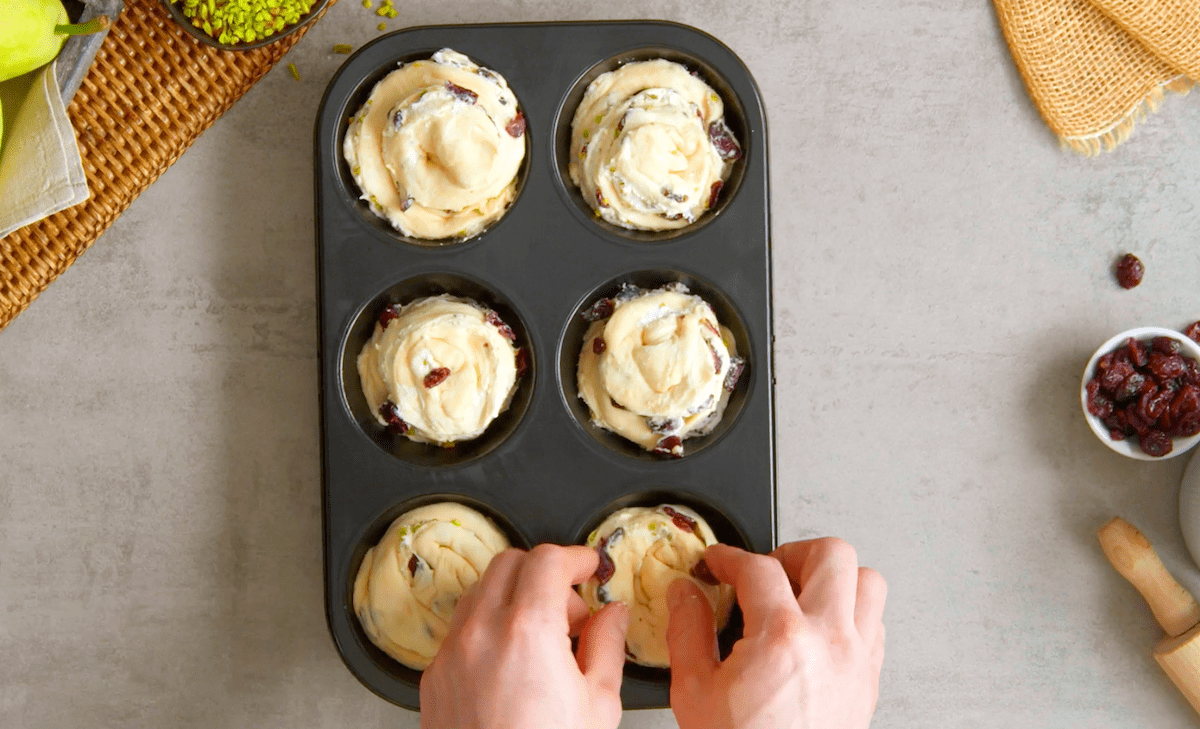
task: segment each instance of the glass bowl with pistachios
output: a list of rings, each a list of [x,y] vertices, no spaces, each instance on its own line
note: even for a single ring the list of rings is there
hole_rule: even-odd
[[[322,12],[330,0],[162,0],[176,22],[201,43],[224,50],[237,51],[254,49],[273,43],[305,26]]]

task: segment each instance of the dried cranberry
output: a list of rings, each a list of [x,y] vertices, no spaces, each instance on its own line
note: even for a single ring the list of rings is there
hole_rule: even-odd
[[[423,383],[425,388],[428,389],[435,387],[447,378],[450,374],[450,370],[445,367],[441,367],[431,370],[424,378]]]
[[[1115,394],[1122,385],[1131,375],[1135,374],[1135,368],[1129,362],[1121,361],[1115,362],[1100,374],[1100,381],[1102,390],[1111,394]]]
[[[508,325],[504,323],[495,311],[489,310],[485,316],[485,321],[498,329],[501,336],[510,341],[515,341],[516,337],[515,333]]]
[[[518,111],[515,117],[505,127],[505,131],[511,136],[515,138],[520,138],[524,133],[526,129],[526,121],[522,112]]]
[[[1168,408],[1171,421],[1178,422],[1191,413],[1200,411],[1200,387],[1190,384],[1186,384],[1176,392]]]
[[[1093,395],[1089,395],[1087,407],[1089,413],[1095,416],[1103,419],[1112,414],[1114,406],[1113,401],[1107,396],[1098,392]]]
[[[1141,411],[1138,410],[1138,403],[1128,403],[1124,408],[1123,412],[1129,427],[1135,433],[1140,435],[1154,427],[1154,422],[1147,417],[1142,416]]]
[[[1119,284],[1126,289],[1130,289],[1140,284],[1143,279],[1144,273],[1144,266],[1140,260],[1131,253],[1127,253],[1120,261],[1117,266],[1116,273]]]
[[[406,195],[400,200],[399,207],[402,212],[407,211],[411,206],[414,200],[414,198],[410,195]]]
[[[609,205],[608,201],[604,197],[601,191],[598,188],[595,195],[597,203],[599,207],[608,207]]]
[[[421,562],[417,555],[413,553],[408,563],[408,568],[411,575],[415,576],[417,572],[421,569]]]
[[[397,407],[392,401],[388,400],[379,407],[379,412],[386,422],[388,430],[394,434],[402,435],[408,432],[409,428],[408,424],[400,417]]]
[[[1186,372],[1182,379],[1187,383],[1195,385],[1200,385],[1200,362],[1190,358],[1185,358]]]
[[[603,353],[606,349],[606,343],[602,336],[598,336],[593,339],[592,346],[592,350],[594,354],[599,355]]]
[[[714,374],[720,374],[723,363],[723,360],[711,342],[708,344],[714,363]]]
[[[669,506],[662,506],[663,513],[670,517],[677,528],[692,533],[696,532],[697,524],[695,520],[681,513]]]
[[[736,161],[742,157],[741,149],[723,120],[714,120],[708,127],[709,138],[723,161]]]
[[[1179,354],[1181,347],[1180,342],[1172,337],[1159,336],[1151,339],[1151,350],[1168,355]]]
[[[607,583],[615,573],[615,565],[607,551],[603,546],[598,546],[596,549],[599,559],[597,567],[594,576],[600,586]]]
[[[727,371],[723,386],[726,391],[731,392],[735,389],[738,381],[743,373],[745,366],[745,360],[739,357],[731,357],[729,370]]]
[[[673,435],[661,439],[654,448],[653,452],[678,458],[683,456],[682,440],[678,435]]]
[[[681,418],[673,418],[669,417],[663,418],[651,418],[647,417],[646,421],[648,428],[653,432],[659,435],[677,432],[682,428],[683,422]]]
[[[711,209],[715,206],[723,186],[723,182],[719,180],[712,183],[709,199],[707,203],[707,208]]]
[[[610,402],[612,406],[618,409],[623,410],[629,409],[618,402],[610,396]]]
[[[663,196],[675,202],[681,203],[686,201],[689,196],[677,194],[668,188],[664,187],[662,191]]]
[[[703,583],[710,585],[718,585],[719,581],[712,573],[705,560],[702,557],[691,570],[691,575]]]
[[[1139,402],[1139,409],[1141,414],[1153,422],[1157,421],[1165,411],[1174,397],[1174,392],[1169,389],[1163,389],[1143,394]]]
[[[383,311],[379,314],[378,321],[381,327],[386,328],[391,321],[399,316],[399,306],[395,304],[391,304],[383,309]]]
[[[586,321],[592,322],[611,317],[614,309],[614,301],[610,298],[602,298],[594,303],[587,309],[580,314]]]
[[[477,93],[448,81],[446,81],[446,87],[455,98],[470,104],[475,104],[477,99]]]
[[[1171,452],[1173,447],[1172,438],[1160,430],[1151,428],[1143,433],[1139,434],[1139,444],[1142,450],[1149,455],[1156,457],[1161,457]]]
[[[517,349],[515,353],[515,361],[517,377],[522,377],[528,369],[528,356],[526,351],[523,347]]]
[[[1118,403],[1122,403],[1139,396],[1141,389],[1146,383],[1146,375],[1136,372],[1129,375],[1114,394]]]
[[[1142,342],[1133,338],[1129,338],[1125,344],[1125,348],[1129,354],[1129,361],[1136,367],[1143,367],[1147,365],[1148,359],[1148,347]]]
[[[701,319],[700,323],[714,335],[719,337],[720,335],[719,330],[715,324],[707,319]]]
[[[1200,410],[1186,415],[1176,426],[1172,434],[1181,437],[1190,437],[1200,433]]]
[[[1177,354],[1173,355],[1168,355],[1158,352],[1154,352],[1150,355],[1148,367],[1150,371],[1160,382],[1184,375],[1187,370],[1183,357]]]
[[[1200,321],[1197,321],[1187,327],[1183,332],[1188,337],[1200,344]]]

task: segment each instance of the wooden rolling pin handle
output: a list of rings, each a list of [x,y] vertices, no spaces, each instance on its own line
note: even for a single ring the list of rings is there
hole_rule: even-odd
[[[1194,597],[1171,576],[1145,536],[1129,523],[1117,516],[1098,529],[1098,536],[1103,551],[1114,568],[1132,584],[1147,602],[1156,618],[1168,636],[1177,637],[1200,623],[1200,607]]]

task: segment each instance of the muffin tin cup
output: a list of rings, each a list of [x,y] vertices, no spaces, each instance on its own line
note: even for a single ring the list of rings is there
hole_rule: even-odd
[[[520,536],[520,545],[583,543],[588,526],[623,504],[656,502],[695,505],[722,537],[761,553],[775,547],[775,464],[769,224],[765,119],[757,90],[744,65],[723,44],[696,30],[669,22],[616,22],[419,27],[381,37],[349,58],[330,83],[319,112],[315,140],[325,591],[329,630],[346,665],[371,691],[401,706],[419,709],[419,673],[400,666],[366,642],[350,604],[351,587],[362,556],[400,512],[438,497],[474,505]],[[501,221],[471,240],[447,246],[420,245],[381,225],[364,209],[340,151],[348,121],[378,79],[400,61],[429,56],[447,46],[504,75],[527,116],[528,156],[520,194]],[[670,235],[646,236],[615,230],[586,213],[559,160],[560,120],[574,114],[573,97],[594,76],[619,62],[655,55],[687,63],[724,96],[729,120],[745,152],[720,203],[694,226]],[[730,328],[747,365],[720,425],[707,437],[686,441],[683,459],[655,457],[593,426],[575,395],[574,366],[583,343],[578,311],[623,281],[649,287],[680,280],[712,304],[722,324]],[[476,443],[460,445],[453,451],[398,440],[372,420],[359,386],[355,361],[381,307],[443,292],[475,299],[499,311],[532,356],[512,404]],[[630,666],[621,690],[625,708],[666,708],[669,698],[669,673]],[[725,651],[741,633],[736,618],[720,639]]]

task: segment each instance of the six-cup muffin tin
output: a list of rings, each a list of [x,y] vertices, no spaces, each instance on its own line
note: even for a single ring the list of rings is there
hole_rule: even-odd
[[[720,540],[762,553],[775,547],[775,485],[768,181],[765,119],[757,89],[747,69],[729,49],[701,31],[671,23],[637,21],[422,27],[383,36],[349,58],[331,82],[318,114],[315,143],[326,611],[331,634],[348,668],[373,692],[401,706],[418,709],[420,673],[397,664],[366,640],[351,606],[352,583],[364,553],[402,512],[437,500],[457,500],[490,515],[519,547],[541,543],[580,544],[604,516],[623,506],[672,502],[690,505],[707,519]],[[525,113],[527,152],[516,201],[498,224],[471,240],[439,244],[407,239],[369,211],[340,152],[349,121],[381,78],[402,63],[426,58],[446,46],[505,76]],[[715,88],[725,102],[727,122],[744,149],[714,209],[683,231],[656,234],[623,230],[597,218],[568,179],[566,159],[573,113],[591,79],[626,62],[660,57],[682,63]],[[708,436],[687,440],[681,460],[651,454],[591,424],[586,407],[577,396],[575,370],[586,324],[579,312],[628,283],[650,288],[679,280],[712,304],[721,322],[731,329],[747,365],[718,427]],[[355,360],[385,305],[441,293],[470,297],[496,310],[530,354],[530,365],[510,406],[479,439],[448,448],[418,444],[388,433],[370,413],[360,387]],[[667,707],[669,672],[627,664],[621,695],[625,708]],[[737,615],[720,638],[726,652],[741,632]]]

